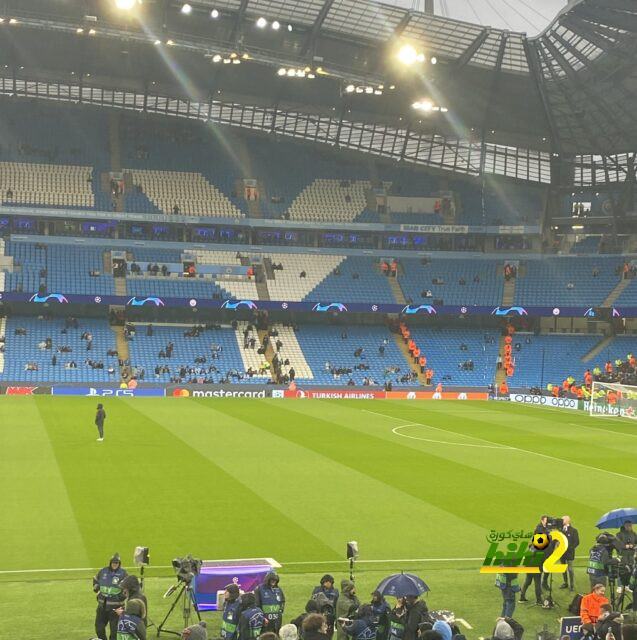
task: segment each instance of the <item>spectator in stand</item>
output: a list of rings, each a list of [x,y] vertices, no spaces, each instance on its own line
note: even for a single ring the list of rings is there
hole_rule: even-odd
[[[503,397],[504,397],[508,396],[509,392],[509,388],[507,383],[506,380],[503,380],[500,385],[499,388],[499,395]]]

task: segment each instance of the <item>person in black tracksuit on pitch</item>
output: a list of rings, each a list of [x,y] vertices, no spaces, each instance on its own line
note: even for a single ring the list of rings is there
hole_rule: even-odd
[[[541,606],[543,604],[542,599],[542,590],[541,581],[544,574],[536,573],[532,574],[527,574],[520,595],[520,602],[527,602],[526,592],[533,581],[536,599],[536,604]],[[534,531],[534,535],[539,534],[543,534],[550,535],[547,526],[548,520],[548,516],[544,515],[541,518],[540,522],[536,527]]]
[[[104,425],[104,421],[106,417],[106,414],[101,403],[97,405],[97,410],[95,418],[95,424],[98,430],[99,436],[97,440],[102,442],[104,439],[104,431],[103,429]]]

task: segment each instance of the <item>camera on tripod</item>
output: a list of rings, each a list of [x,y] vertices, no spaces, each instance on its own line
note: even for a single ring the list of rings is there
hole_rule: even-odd
[[[179,582],[183,582],[187,585],[190,585],[194,577],[199,574],[203,563],[202,560],[193,558],[192,554],[184,557],[173,559],[172,565],[177,574],[177,578]]]

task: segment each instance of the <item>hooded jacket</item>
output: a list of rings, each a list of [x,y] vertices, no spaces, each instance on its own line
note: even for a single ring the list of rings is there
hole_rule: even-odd
[[[143,606],[142,618],[146,626],[147,624],[147,615],[148,609],[146,596],[141,589],[141,585],[136,575],[128,575],[121,581],[120,586],[122,590],[126,589],[128,593],[128,601],[134,599],[142,601],[144,608]]]
[[[406,615],[405,626],[404,640],[417,640],[418,636],[419,624],[428,620],[428,608],[423,600],[418,599],[411,605],[407,604],[406,607],[407,611]]]
[[[269,572],[265,577],[262,583],[255,589],[256,606],[262,610],[266,619],[264,626],[266,631],[273,631],[278,632],[282,622],[283,613],[285,606],[285,596],[283,591],[279,586],[279,576],[274,572]],[[275,581],[275,586],[270,586],[270,581]]]
[[[598,638],[605,638],[607,633],[611,631],[617,640],[622,637],[622,632],[621,630],[624,619],[622,613],[612,611],[603,619],[599,619],[595,627],[595,631]]]
[[[353,582],[349,580],[341,580],[341,591],[336,604],[336,618],[351,618],[356,612],[361,603],[355,593],[355,586]],[[337,640],[346,640],[347,635],[339,624],[337,634]]]
[[[581,601],[580,608],[580,615],[582,624],[595,624],[599,617],[601,610],[601,606],[609,602],[605,596],[596,594],[594,592],[584,596]]]

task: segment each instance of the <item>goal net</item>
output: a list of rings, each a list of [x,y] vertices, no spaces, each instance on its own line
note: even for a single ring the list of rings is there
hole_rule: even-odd
[[[599,382],[595,381],[592,386],[589,410],[591,416],[600,417],[623,417],[637,419],[637,386],[633,386],[611,383]]]

